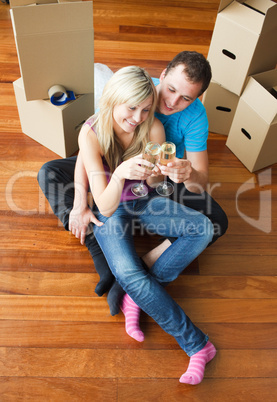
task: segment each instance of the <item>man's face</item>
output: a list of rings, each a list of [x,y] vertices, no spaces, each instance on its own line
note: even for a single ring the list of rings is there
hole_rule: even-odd
[[[165,69],[162,73],[160,77],[160,84],[157,86],[158,100],[156,111],[165,115],[170,115],[183,110],[187,108],[192,102],[196,100],[200,92],[202,87],[202,83],[193,83],[188,80],[185,73],[183,73],[184,67],[183,65],[179,65],[173,69],[165,76]]]

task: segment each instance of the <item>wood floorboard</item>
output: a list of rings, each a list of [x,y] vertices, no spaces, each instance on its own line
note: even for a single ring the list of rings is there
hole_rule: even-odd
[[[141,402],[142,398],[146,402],[151,402],[154,400],[165,402],[169,401],[180,402],[184,401],[184,394],[193,401],[210,402],[210,396],[213,395],[213,401],[218,402],[222,402],[222,395],[228,395],[226,400],[233,401],[243,402],[247,399],[256,402],[260,402],[262,395],[269,402],[275,402],[275,398],[274,394],[277,390],[277,384],[275,379],[219,379],[208,379],[204,381],[201,387],[194,387],[192,390],[189,386],[178,384],[177,379],[151,379],[121,380],[77,379],[73,378],[69,379],[51,378],[27,378],[5,377],[0,380],[1,387],[0,396],[6,401],[16,400],[18,394],[22,395],[26,400],[31,400],[34,398],[41,401],[67,402],[68,401],[90,400],[92,394],[94,401],[98,401],[109,402],[115,400],[130,402]]]
[[[208,141],[210,193],[224,209],[229,219],[228,232],[213,245],[205,250],[166,290],[181,305],[196,325],[211,338],[217,349],[217,355],[207,367],[204,380],[198,387],[178,383],[179,377],[186,370],[189,359],[181,350],[177,342],[144,313],[141,314],[141,327],[145,334],[145,341],[139,344],[125,333],[123,313],[111,317],[107,302],[107,294],[100,298],[94,292],[98,277],[88,250],[58,222],[38,186],[36,178],[39,169],[46,162],[60,157],[23,133],[21,127],[12,83],[21,76],[8,4],[0,3],[0,281],[0,402],[44,401],[49,402],[143,402],[179,402],[186,400],[194,402],[275,402],[277,391],[277,291],[277,164],[251,174],[226,145],[227,136],[210,132]],[[94,0],[95,63],[107,64],[113,71],[127,65],[141,65],[154,77],[158,77],[169,61],[181,50],[196,50],[207,56],[220,0],[143,0],[139,3],[132,0]],[[160,243],[159,236],[135,236],[136,248],[140,257]]]
[[[2,347],[37,347],[42,348],[47,347],[71,349],[69,348],[117,349],[170,350],[179,350],[179,347],[174,340],[153,322],[142,321],[141,326],[145,334],[145,340],[143,345],[131,339],[126,335],[122,321],[114,319],[109,322],[67,321],[49,321],[37,320],[35,316],[32,320],[22,320],[0,319],[0,338]],[[257,351],[257,353],[264,349],[276,349],[277,324],[273,323],[199,323],[195,321],[195,324],[199,326],[204,332],[209,334],[219,351],[223,349],[252,349]]]
[[[262,254],[258,255],[255,254],[255,250],[253,249],[253,255],[246,255],[243,253],[239,253],[235,250],[230,254],[212,254],[207,255],[207,254],[199,256],[200,275],[220,275],[224,276],[241,275],[265,275],[276,276],[277,256],[267,255]]]
[[[167,368],[167,378],[178,378],[188,360],[180,350],[133,350],[79,349],[71,348],[70,350],[63,348],[15,348],[0,348],[0,362],[4,363],[8,355],[10,361],[0,367],[0,377],[30,377],[93,378],[105,379],[118,377],[123,379],[148,378],[151,371],[151,378],[164,379],[164,367],[158,363],[162,361]],[[264,378],[275,378],[275,364],[277,356],[277,350],[262,350],[258,356],[255,350],[221,350],[216,360],[207,367],[206,378],[233,378],[233,369],[236,369],[237,378],[257,378],[262,370]],[[14,362],[20,359],[20,365],[15,367]],[[241,354],[245,355],[244,360],[241,364]],[[48,362],[41,366],[41,361]],[[251,364],[255,359],[255,364]]]
[[[229,276],[227,282],[225,277],[219,276],[181,275],[178,279],[171,284],[167,286],[167,291],[172,297],[179,298],[194,298],[221,299],[247,299],[274,299],[277,289],[277,279],[270,276]],[[63,296],[98,297],[94,292],[95,287],[98,282],[98,275],[94,273],[76,273],[30,272],[20,272],[0,271],[0,295],[22,295],[45,296]]]
[[[2,401],[14,401],[18,400],[31,401],[38,401],[48,402],[89,401],[93,394],[93,401],[99,401],[108,402],[117,400],[117,379],[100,379],[94,378],[90,379],[76,378],[37,378],[27,377],[23,378],[19,377],[4,377],[0,379],[0,397]]]
[[[1,306],[0,319],[27,320],[33,320],[35,311],[37,320],[86,321],[88,320],[94,322],[102,321],[107,322],[124,322],[124,318],[123,314],[119,314],[115,317],[110,316],[108,307],[105,298],[92,299],[91,297],[63,296],[55,297],[10,295],[8,298],[4,295],[0,295],[0,302]],[[277,299],[221,299],[219,303],[218,299],[194,298],[186,299],[174,297],[177,303],[184,309],[189,317],[194,321],[206,323],[204,322],[263,323],[277,323]],[[153,319],[149,317],[142,314],[141,321]]]
[[[141,394],[145,402],[150,402],[154,400],[158,400],[164,402],[171,400],[172,401],[180,402],[184,400],[184,394],[186,399],[191,398],[192,401],[211,402],[211,394],[213,402],[221,402],[222,400],[244,402],[251,399],[251,402],[261,402],[261,397],[270,402],[275,402],[275,397],[277,389],[277,379],[259,378],[257,379],[224,379],[218,380],[206,379],[201,387],[192,390],[187,386],[183,387],[172,380],[140,379],[136,380],[136,386],[132,388],[131,385],[132,380],[125,380],[119,381],[119,392],[118,399],[127,402],[137,402],[141,401]]]

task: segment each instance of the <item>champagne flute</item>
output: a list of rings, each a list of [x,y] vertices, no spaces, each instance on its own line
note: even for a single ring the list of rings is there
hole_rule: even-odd
[[[144,167],[150,170],[153,170],[154,166],[158,163],[161,148],[159,144],[157,143],[152,142],[148,142],[146,145],[143,156],[143,158],[154,165],[153,167],[142,165],[142,167]],[[148,189],[143,180],[140,181],[142,182],[134,184],[131,188],[132,193],[137,196],[140,197],[146,196],[148,193]]]
[[[175,158],[176,152],[176,148],[174,143],[170,142],[164,142],[161,146],[160,162],[158,162],[162,165],[167,166],[167,164]],[[156,189],[157,193],[162,196],[167,196],[172,194],[174,190],[174,189],[173,185],[166,180],[166,176],[164,176],[164,181],[157,186]]]

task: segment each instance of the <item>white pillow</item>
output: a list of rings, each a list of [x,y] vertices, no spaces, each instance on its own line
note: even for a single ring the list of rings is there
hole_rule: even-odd
[[[101,97],[104,87],[108,80],[112,77],[113,73],[111,69],[107,66],[103,64],[99,63],[95,63],[94,66],[94,108],[95,112],[98,109],[99,105],[99,101]]]

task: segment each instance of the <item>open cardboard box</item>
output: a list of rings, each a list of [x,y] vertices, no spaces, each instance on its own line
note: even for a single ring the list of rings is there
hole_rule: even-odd
[[[94,80],[93,76],[94,68],[94,42],[93,19],[93,9],[91,1],[71,1],[59,2],[55,0],[36,0],[37,4],[33,4],[32,0],[11,0],[11,16],[19,63],[27,100],[49,99],[48,90],[55,85],[63,85],[67,90],[71,90],[76,94],[94,93]]]
[[[248,76],[275,68],[277,56],[277,48],[276,44],[277,30],[277,5],[274,1],[268,0],[221,0],[210,46],[207,58],[211,64],[213,76],[213,80],[219,83],[228,90],[238,95],[242,93],[246,80]]]
[[[22,130],[22,132],[57,154],[62,157],[66,157],[71,156],[74,152],[78,150],[78,135],[81,127],[85,120],[93,114],[94,94],[86,94],[78,96],[76,99],[61,106],[55,106],[48,100],[41,100],[27,101],[25,96],[23,80],[24,79],[20,78],[13,83],[17,104]]]
[[[240,99],[226,144],[228,147],[248,169],[251,173],[271,165],[277,162],[277,98],[274,89],[277,85],[277,69],[251,76]]]
[[[212,80],[208,88],[205,92],[203,96],[202,102],[205,107],[207,114],[209,125],[209,131],[215,133],[219,134],[228,135],[230,130],[231,126],[235,113],[239,100],[239,96],[231,92],[224,88],[218,83]]]

